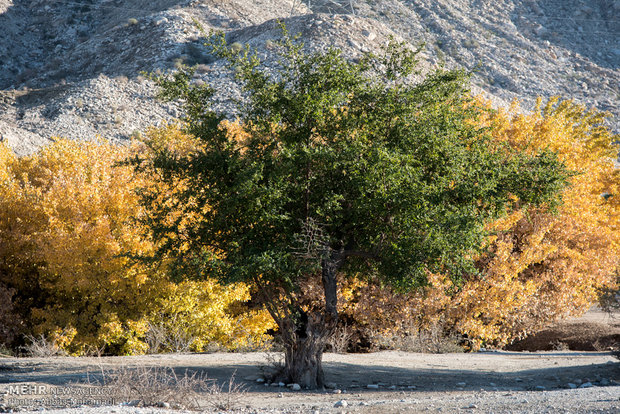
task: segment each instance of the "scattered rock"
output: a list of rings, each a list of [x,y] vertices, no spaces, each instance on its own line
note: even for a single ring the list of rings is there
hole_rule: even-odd
[[[370,41],[374,40],[376,38],[376,34],[372,32],[367,30],[363,30],[362,33],[363,37],[364,36]]]
[[[548,29],[541,25],[538,25],[538,26],[534,28],[534,32],[537,36],[541,37],[547,34],[548,33]]]
[[[348,406],[348,402],[345,400],[341,400],[337,402],[334,405],[335,408],[346,408]]]

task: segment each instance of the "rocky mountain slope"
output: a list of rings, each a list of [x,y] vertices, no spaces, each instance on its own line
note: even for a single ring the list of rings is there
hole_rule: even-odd
[[[233,109],[231,99],[240,95],[219,62],[214,60],[203,46],[193,20],[199,21],[205,28],[225,31],[231,42],[249,43],[268,61],[271,52],[268,44],[280,34],[275,19],[282,19],[293,33],[301,33],[306,46],[313,49],[336,47],[352,58],[367,50],[378,51],[390,35],[417,44],[424,41],[423,64],[426,68],[442,63],[449,67],[461,66],[475,71],[472,86],[475,92],[483,93],[499,106],[518,98],[526,109],[532,109],[537,96],[561,95],[612,114],[611,125],[614,130],[620,131],[620,0],[257,0],[0,0],[0,137],[19,154],[28,154],[57,135],[77,139],[103,138],[124,143],[135,132],[179,115],[176,106],[155,101],[153,84],[139,74],[143,71],[170,71],[181,64],[198,64],[196,81],[208,82],[219,90],[218,109]]]

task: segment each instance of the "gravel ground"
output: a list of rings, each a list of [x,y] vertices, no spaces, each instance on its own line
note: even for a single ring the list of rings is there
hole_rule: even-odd
[[[620,390],[618,386],[601,389],[562,390],[537,392],[499,392],[451,393],[447,395],[437,395],[426,393],[414,396],[404,395],[393,398],[368,398],[350,397],[342,398],[338,401],[347,401],[346,407],[334,407],[337,403],[318,402],[311,406],[294,406],[290,408],[246,408],[227,411],[233,413],[338,413],[342,412],[361,413],[414,413],[431,412],[454,413],[494,413],[498,414],[521,413],[599,413],[617,414],[620,410]],[[79,413],[92,414],[165,414],[192,413],[196,411],[162,409],[158,408],[141,408],[122,406],[110,406],[106,407],[85,407],[57,410],[44,410],[48,414],[75,414]],[[222,411],[212,410],[203,412],[216,413]]]
[[[465,354],[446,354],[434,355],[388,351],[371,354],[326,354],[324,360],[329,389],[322,391],[295,391],[284,384],[264,384],[261,367],[278,354],[249,353],[157,355],[135,357],[19,359],[8,358],[0,361],[0,392],[4,392],[0,405],[5,411],[30,409],[58,413],[169,413],[187,411],[122,405],[117,400],[113,406],[67,408],[53,411],[50,404],[16,403],[18,398],[47,398],[52,387],[72,389],[83,384],[87,376],[96,379],[97,372],[144,367],[171,367],[177,372],[200,372],[224,385],[234,373],[246,392],[230,395],[229,407],[240,413],[334,413],[339,412],[383,413],[434,412],[535,413],[620,413],[620,363],[608,352],[485,352]],[[200,403],[203,412],[220,412],[225,394],[204,396]],[[14,395],[18,385],[44,387],[45,393],[35,396]],[[166,399],[159,404],[168,407]]]

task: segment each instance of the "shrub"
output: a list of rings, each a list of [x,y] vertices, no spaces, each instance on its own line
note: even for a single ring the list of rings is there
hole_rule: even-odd
[[[146,337],[149,327],[162,322],[163,318],[176,318],[192,338],[191,350],[202,350],[211,340],[233,350],[252,343],[265,343],[264,331],[272,327],[260,311],[249,311],[240,304],[247,299],[247,289],[240,285],[223,288],[209,281],[175,284],[170,281],[165,266],[155,267],[131,260],[131,256],[146,255],[154,247],[135,220],[143,214],[135,189],[137,185],[148,185],[149,178],[134,174],[132,168],[116,164],[138,149],[97,142],[76,142],[61,139],[32,156],[17,159],[4,146],[0,146],[0,245],[0,281],[8,288],[0,293],[5,295],[13,293],[14,309],[19,309],[32,338],[42,338],[71,354],[82,354],[98,350],[110,354],[131,354],[147,352]],[[149,133],[163,141],[167,135],[179,136],[178,128],[166,127]],[[1,301],[0,319],[11,314],[10,301]]]

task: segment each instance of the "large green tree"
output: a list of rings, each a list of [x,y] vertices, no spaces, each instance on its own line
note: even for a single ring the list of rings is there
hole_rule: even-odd
[[[274,45],[280,60],[275,70],[267,70],[252,50],[227,44],[223,35],[211,35],[208,42],[217,58],[224,59],[245,93],[237,114],[243,133],[234,133],[230,124],[220,122],[229,114],[217,114],[211,108],[213,89],[192,82],[191,69],[157,78],[163,98],[178,99],[184,105],[186,129],[202,141],[198,150],[180,153],[157,147],[155,160],[147,165],[137,158],[133,161],[137,168],[150,170],[171,183],[183,183],[176,199],[157,204],[158,194],[144,190],[143,201],[150,209],[148,223],[160,247],[158,255],[176,263],[177,275],[190,276],[216,275],[223,282],[244,281],[252,285],[256,296],[276,320],[285,346],[285,379],[313,389],[324,384],[321,362],[324,345],[337,326],[337,283],[343,275],[371,275],[403,290],[425,285],[427,272],[444,271],[456,278],[474,270],[471,261],[485,235],[484,224],[518,204],[556,203],[558,192],[566,185],[567,172],[552,152],[526,156],[491,141],[488,133],[472,122],[480,112],[470,103],[465,72],[441,70],[430,72],[421,83],[409,82],[416,65],[416,51],[392,41],[381,56],[369,54],[356,61],[346,60],[337,50],[308,54],[282,25],[283,37]],[[306,281],[313,277],[321,278],[322,306],[308,306]],[[186,226],[189,218],[196,218],[192,226]]]

